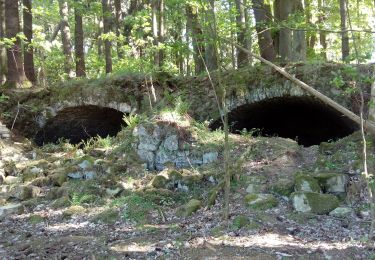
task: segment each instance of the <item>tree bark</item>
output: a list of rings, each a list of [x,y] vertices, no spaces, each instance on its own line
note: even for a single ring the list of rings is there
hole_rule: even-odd
[[[199,74],[205,71],[204,61],[205,53],[203,33],[201,26],[198,19],[198,12],[197,7],[193,7],[192,5],[188,4],[187,3],[186,8],[187,26],[188,30],[190,33],[192,38],[193,52],[193,57],[195,65],[195,74]]]
[[[276,33],[277,41],[277,47],[276,51],[280,57],[280,61],[284,63],[288,62],[292,60],[292,31],[287,28],[282,28]],[[279,23],[285,22],[289,16],[292,12],[294,3],[294,0],[276,0],[274,6],[275,19]]]
[[[118,58],[121,59],[124,57],[123,53],[121,49],[123,44],[124,43],[120,41],[121,31],[121,27],[122,11],[121,0],[114,0],[115,12],[115,27],[117,39],[117,43],[116,45]]]
[[[250,37],[248,34],[246,16],[246,12],[245,8],[246,4],[246,0],[235,0],[236,8],[237,13],[236,14],[237,39],[238,44],[242,46],[246,49],[249,49],[249,42],[246,37]],[[237,68],[247,65],[249,62],[249,55],[245,52],[238,48],[237,49]]]
[[[18,5],[18,1],[10,0],[5,0],[5,8],[6,12],[5,15],[6,33],[6,37],[10,39],[15,39],[14,44],[7,49],[7,80],[6,84],[10,87],[19,87],[24,86],[27,80],[24,70],[22,55],[21,41],[17,35],[20,31],[19,14]]]
[[[370,120],[375,123],[375,80],[371,85],[371,95],[369,105],[369,120]],[[373,64],[373,76],[375,76],[375,67]]]
[[[347,30],[347,15],[346,4],[346,0],[340,0],[340,12],[341,24],[341,28],[342,34],[341,32],[342,43],[341,47],[342,53],[342,60],[346,62],[349,55],[350,50],[349,47],[349,38]]]
[[[159,44],[158,29],[158,0],[152,0],[152,25],[153,43],[155,49],[154,52],[154,64],[158,67],[160,67],[160,64],[159,53],[157,49]]]
[[[318,28],[320,29],[319,36],[319,41],[322,49],[321,52],[322,59],[326,61],[327,59],[327,47],[326,32],[322,30],[323,28],[323,24],[326,19],[326,17],[324,13],[325,11],[324,0],[318,0],[318,13],[319,11],[318,20]]]
[[[103,24],[103,30],[104,34],[107,34],[111,32],[111,17],[110,0],[102,0],[102,4]],[[106,73],[111,73],[112,71],[112,64],[111,49],[112,45],[110,40],[106,39],[104,40],[105,50],[105,57],[106,69]]]
[[[270,7],[264,3],[264,0],[252,0],[254,13],[256,24],[256,30],[258,34],[258,40],[261,56],[265,59],[271,61],[275,61],[276,55],[271,34],[266,24],[270,21]]]
[[[76,72],[76,76],[79,77],[86,77],[85,57],[84,50],[84,35],[82,18],[83,8],[82,4],[77,0],[75,0],[75,8],[74,12],[75,20],[75,32],[74,30],[75,38],[75,56]]]
[[[32,41],[33,34],[32,29],[32,17],[32,7],[31,0],[23,0],[23,31],[27,41],[24,46],[24,66],[25,74],[29,81],[33,83],[34,85],[36,82],[36,77],[34,63],[34,56],[33,47],[29,46],[29,45]]]
[[[64,66],[65,68],[65,72],[69,78],[73,78],[74,77],[73,66],[72,49],[71,36],[70,29],[68,21],[68,11],[69,13],[68,5],[66,0],[59,0],[59,10],[61,18],[61,30],[60,28],[61,33],[63,52],[65,56],[65,62]]]
[[[0,45],[0,86],[4,84],[6,80],[6,75],[7,71],[6,64],[7,63],[6,56],[6,48],[5,50],[4,46]],[[0,39],[5,37],[5,0],[0,0]]]
[[[305,61],[306,59],[306,32],[302,30],[293,30],[292,51],[292,61],[296,62]],[[301,0],[294,0],[293,7],[293,13],[298,15],[302,14],[303,16],[304,12],[303,5]]]
[[[207,31],[206,35],[208,36],[206,40],[205,39],[206,44],[205,55],[205,61],[208,71],[214,71],[214,70],[218,69],[218,61],[216,53],[217,53],[216,39],[217,37],[216,33],[216,28],[214,28],[215,14],[215,0],[209,0],[209,9],[206,13],[206,23]]]
[[[165,57],[165,52],[163,48],[159,45],[164,43],[165,33],[165,4],[164,0],[159,0],[158,8],[159,13],[158,29],[158,34],[159,54],[159,66],[162,67],[164,62]]]

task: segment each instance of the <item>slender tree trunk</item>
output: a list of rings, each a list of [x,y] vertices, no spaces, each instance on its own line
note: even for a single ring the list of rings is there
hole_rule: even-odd
[[[76,76],[79,77],[86,77],[85,57],[84,52],[84,35],[82,19],[83,7],[78,0],[75,0],[76,2],[74,13],[75,15],[75,32],[74,30],[75,38],[75,54],[76,72]]]
[[[152,0],[152,25],[153,43],[155,49],[154,52],[154,64],[158,67],[160,67],[159,51],[157,49],[159,44],[158,29],[158,14],[157,16],[158,10],[158,0]]]
[[[198,20],[198,12],[197,8],[192,6],[189,4],[186,5],[187,27],[191,33],[193,49],[194,50],[193,55],[195,66],[195,74],[199,74],[205,71],[204,61],[205,53],[203,33],[201,26]]]
[[[25,74],[29,81],[33,83],[34,85],[36,82],[36,77],[34,63],[34,56],[33,47],[29,46],[29,45],[32,41],[33,34],[32,29],[32,7],[31,0],[23,0],[23,31],[26,38],[27,42],[24,46],[24,66]]]
[[[117,54],[119,59],[122,59],[123,57],[123,53],[121,49],[123,42],[120,41],[121,31],[121,26],[122,11],[121,0],[114,0],[115,12],[115,25],[117,40],[117,46],[116,44],[117,50]]]
[[[248,35],[245,11],[246,0],[237,0],[235,1],[237,13],[236,14],[237,36],[237,40],[238,44],[242,46],[246,49],[250,48],[249,47],[248,45],[249,41],[247,39]],[[237,49],[237,67],[241,67],[247,65],[249,62],[249,57],[247,53],[238,48]]]
[[[306,59],[306,32],[302,30],[293,30],[292,50],[292,54],[291,56],[293,61],[296,62],[305,61]],[[299,15],[303,15],[304,13],[303,5],[301,0],[294,0],[293,7],[293,13]]]
[[[284,63],[292,60],[292,31],[287,28],[281,28],[277,34],[278,40],[277,39],[278,47],[277,52],[280,57],[280,61]],[[294,0],[276,0],[275,2],[274,9],[275,17],[279,23],[286,21],[293,10]]]
[[[316,41],[317,39],[315,30],[310,32],[308,32],[306,38],[306,45],[308,49],[308,51],[314,53],[314,49]],[[305,10],[306,22],[313,28],[312,16],[311,9],[311,0],[304,0],[305,6]]]
[[[97,42],[97,53],[100,59],[103,55],[103,41],[101,37],[103,33],[103,24],[101,20],[102,19],[96,19],[96,23],[98,27],[97,28],[97,34],[96,38]]]
[[[216,46],[216,37],[217,39],[215,28],[213,28],[213,23],[215,20],[215,0],[209,0],[209,10],[206,11],[206,20],[207,36],[208,36],[206,40],[204,41],[206,42],[205,61],[208,71],[212,71],[217,69],[218,67],[217,61],[218,61],[216,54],[217,53]]]
[[[27,83],[27,79],[24,70],[22,55],[21,41],[17,35],[20,31],[19,13],[18,6],[18,1],[10,0],[5,0],[5,8],[6,12],[5,15],[6,33],[6,37],[10,39],[14,38],[15,40],[14,44],[7,49],[7,80],[6,84],[10,87],[19,87],[23,86]]]
[[[7,71],[6,64],[7,60],[6,59],[6,48],[5,50],[4,46],[0,45],[0,86],[4,84],[6,80],[6,75]],[[5,0],[0,0],[0,39],[5,37]]]
[[[264,4],[264,0],[252,0],[254,13],[256,24],[256,30],[258,34],[258,39],[261,56],[265,59],[271,61],[275,61],[276,55],[271,34],[266,24],[270,21],[270,9],[269,5]]]
[[[61,33],[63,52],[65,56],[65,73],[69,76],[67,77],[72,78],[74,77],[73,66],[72,49],[71,36],[70,29],[68,21],[68,17],[69,13],[68,5],[66,0],[59,0],[59,5],[61,20]]]
[[[319,11],[318,20],[318,28],[320,29],[319,36],[319,41],[322,49],[321,52],[322,59],[326,61],[327,59],[327,47],[326,32],[323,31],[323,25],[326,18],[325,13],[324,15],[325,9],[324,0],[318,0],[318,13]]]
[[[347,17],[346,4],[346,0],[340,0],[340,10],[341,26],[342,34],[341,32],[342,44],[341,48],[342,50],[342,59],[343,61],[347,61],[347,57],[348,59],[350,49],[349,48],[349,38],[347,30]]]
[[[369,110],[369,117],[368,115],[369,120],[370,120],[375,123],[375,80],[371,85],[371,95],[369,105],[370,103]],[[373,64],[372,66],[373,72],[373,76],[375,76],[375,67]]]
[[[164,62],[165,57],[165,52],[163,48],[159,45],[164,43],[165,33],[165,4],[164,0],[159,0],[159,4],[158,6],[159,12],[158,31],[158,35],[159,53],[159,66],[162,67]]]
[[[103,22],[103,30],[104,34],[108,34],[111,30],[111,17],[110,0],[102,0],[102,4]],[[111,46],[111,41],[107,39],[104,40],[105,50],[105,55],[106,69],[106,73],[111,73],[112,71],[112,63],[111,50],[112,44]]]

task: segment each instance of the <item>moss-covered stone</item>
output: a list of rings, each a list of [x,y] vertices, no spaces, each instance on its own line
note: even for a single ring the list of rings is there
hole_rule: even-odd
[[[30,215],[29,219],[29,223],[33,224],[33,225],[41,223],[45,221],[45,218],[39,215],[35,214],[31,215]]]
[[[152,187],[159,189],[160,188],[166,188],[166,187],[168,183],[168,179],[165,177],[161,175],[157,175],[153,177],[149,185]]]
[[[208,194],[207,205],[209,208],[215,204],[218,194],[219,193],[221,189],[220,184],[219,186],[214,188],[210,190]]]
[[[33,185],[39,187],[49,186],[50,184],[50,178],[48,177],[39,177],[35,179],[30,183]]]
[[[320,186],[324,189],[324,191],[331,193],[345,193],[346,191],[346,187],[349,179],[347,175],[346,174],[330,173],[320,173],[314,176],[314,177],[318,182]]]
[[[115,208],[111,208],[105,210],[94,217],[93,221],[97,223],[114,224],[119,218],[119,213]]]
[[[64,173],[56,173],[54,174],[50,176],[49,175],[51,185],[56,186],[57,186],[61,187],[67,180],[67,175]]]
[[[176,215],[182,217],[187,217],[191,215],[195,212],[202,206],[202,202],[201,201],[196,199],[192,199],[186,204],[178,208]]]
[[[11,187],[11,188],[9,192],[10,196],[19,200],[26,200],[28,199],[37,197],[40,193],[41,192],[39,187],[34,186],[30,185],[18,185]]]
[[[285,196],[289,196],[293,191],[295,183],[294,179],[280,179],[275,183],[271,185],[270,189],[274,192],[281,195]]]
[[[249,194],[247,195],[246,195],[244,200],[245,200],[246,205],[250,207],[251,209],[262,210],[269,209],[277,206],[278,204],[278,200],[271,194]]]
[[[86,209],[83,207],[78,205],[75,205],[71,206],[63,211],[63,217],[68,218],[75,216],[82,215],[86,213]]]
[[[291,197],[293,205],[296,211],[301,212],[310,212],[318,214],[326,214],[339,206],[339,201],[337,197],[333,195],[329,194],[323,194],[312,192],[304,192],[300,191],[292,194]]]
[[[62,208],[70,206],[71,204],[70,198],[68,196],[64,196],[62,197],[57,199],[53,201],[51,205],[52,207],[57,209],[58,208]]]
[[[308,175],[302,174],[297,174],[295,177],[295,191],[316,192],[319,193],[321,192],[321,189],[317,180],[312,177]]]
[[[62,187],[52,187],[48,193],[46,195],[46,199],[51,200],[52,200],[63,197],[68,195],[68,192],[66,188]]]
[[[240,216],[235,217],[233,220],[232,224],[233,228],[238,229],[240,229],[244,227],[249,224],[250,224],[250,221],[248,217],[243,215],[238,215]]]

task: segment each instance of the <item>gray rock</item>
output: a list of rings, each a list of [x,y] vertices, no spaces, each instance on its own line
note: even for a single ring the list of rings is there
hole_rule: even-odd
[[[6,217],[10,215],[18,214],[22,214],[24,211],[24,206],[20,203],[16,204],[10,204],[0,207],[0,218],[2,218]]]
[[[83,177],[83,173],[81,172],[74,172],[73,173],[69,173],[66,175],[70,178],[75,179],[82,179]]]
[[[84,179],[90,180],[95,178],[97,174],[95,173],[97,172],[91,171],[84,171],[83,174]]]
[[[246,187],[246,192],[249,193],[259,193],[261,190],[261,185],[257,184],[251,184],[253,183],[249,184],[247,188]]]
[[[324,194],[313,192],[305,192],[299,191],[301,192],[296,192],[291,195],[292,202],[294,207],[296,211],[305,213],[310,212],[318,214],[326,214],[330,212],[339,206],[339,201],[337,197],[333,195],[329,194]]]
[[[351,216],[355,213],[354,212],[351,208],[347,207],[338,207],[329,213],[329,215],[334,217],[341,218],[346,218]]]
[[[137,150],[137,154],[139,155],[140,159],[146,162],[147,164],[147,168],[149,169],[153,169],[155,168],[155,164],[154,162],[155,158],[155,154],[151,151],[145,150]]]
[[[172,135],[168,137],[164,140],[164,144],[163,145],[165,149],[172,151],[177,151],[179,147],[178,144],[178,139],[177,135]]]
[[[85,160],[83,161],[79,164],[78,165],[80,168],[84,170],[89,168],[92,167],[91,161],[90,163],[88,160]]]
[[[216,152],[212,152],[206,153],[203,155],[203,164],[206,164],[211,163],[217,161],[218,156],[218,152],[214,151]]]

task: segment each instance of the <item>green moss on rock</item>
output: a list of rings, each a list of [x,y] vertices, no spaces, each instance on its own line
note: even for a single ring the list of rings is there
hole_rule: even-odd
[[[202,206],[202,202],[201,201],[196,199],[192,199],[186,204],[178,208],[176,215],[182,217],[187,217],[191,215],[195,212]]]
[[[98,215],[92,220],[97,223],[114,224],[119,218],[119,212],[114,208],[110,208],[98,214]]]
[[[278,200],[271,194],[249,194],[245,196],[245,201],[246,205],[250,207],[251,209],[262,210],[269,209],[277,206],[278,204]]]
[[[240,215],[236,217],[233,220],[232,225],[234,229],[240,229],[248,225],[249,223],[250,225],[250,221],[248,217],[243,215]]]
[[[58,208],[62,208],[70,206],[71,204],[70,198],[68,196],[64,196],[62,197],[57,199],[52,202],[51,206],[56,209]]]
[[[348,180],[348,176],[346,174],[332,173],[320,173],[314,177],[318,182],[321,187],[327,192],[332,193],[345,193]]]
[[[292,179],[280,179],[274,184],[270,187],[272,191],[278,194],[285,196],[289,196],[293,191],[295,185],[295,181]]]
[[[291,197],[295,210],[299,212],[311,212],[317,214],[326,214],[333,210],[339,206],[339,201],[337,197],[333,195],[329,194],[323,194],[312,192],[306,192],[300,191],[292,194]]]
[[[154,176],[150,183],[150,186],[158,189],[161,188],[165,188],[167,186],[168,182],[167,178],[163,177],[165,176],[159,175],[155,175],[157,176]]]
[[[316,192],[319,193],[321,192],[321,189],[317,180],[310,176],[303,174],[297,174],[295,177],[295,191]]]

